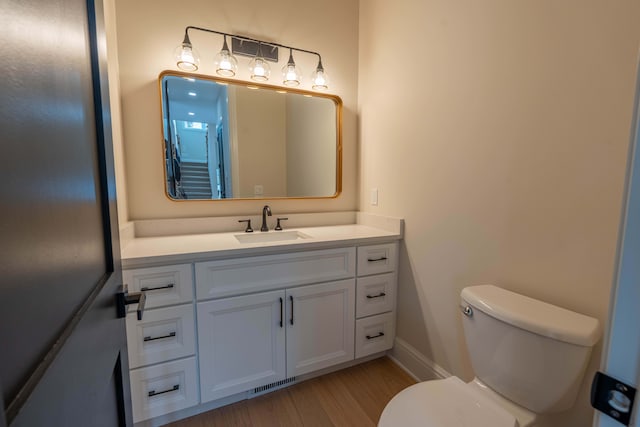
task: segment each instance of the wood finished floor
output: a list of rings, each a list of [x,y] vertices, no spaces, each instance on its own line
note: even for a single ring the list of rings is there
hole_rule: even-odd
[[[387,402],[401,390],[415,383],[411,377],[388,358],[384,357],[369,362],[316,378],[255,398],[243,401],[170,424],[171,427],[203,427],[270,426],[309,426],[313,427],[336,426],[376,426],[379,418]]]

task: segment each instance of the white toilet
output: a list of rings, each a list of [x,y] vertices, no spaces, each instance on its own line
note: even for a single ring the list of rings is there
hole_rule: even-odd
[[[461,292],[461,309],[466,340],[476,378],[468,384],[456,377],[419,383],[400,392],[386,405],[379,422],[378,427],[420,426],[425,427],[535,427],[538,414],[560,412],[573,406],[593,345],[599,340],[601,332],[598,320],[490,285],[467,287]]]

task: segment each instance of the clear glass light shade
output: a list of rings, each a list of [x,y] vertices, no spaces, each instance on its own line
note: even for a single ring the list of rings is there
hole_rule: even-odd
[[[226,77],[233,77],[237,73],[238,65],[237,59],[227,50],[223,49],[223,50],[219,52],[215,59],[214,64],[215,69],[217,74]]]
[[[268,63],[261,57],[257,56],[252,59],[249,64],[249,68],[250,74],[252,79],[256,81],[268,81],[270,74],[270,67]]]
[[[329,77],[326,72],[323,68],[318,67],[314,72],[311,77],[312,85],[313,90],[327,90],[329,85]]]
[[[198,69],[200,61],[200,56],[197,50],[193,49],[191,45],[183,43],[174,50],[174,57],[176,61],[177,67],[182,70],[189,71],[195,71]]]
[[[287,86],[297,86],[301,83],[302,77],[302,73],[299,67],[294,64],[296,63],[289,63],[282,68],[282,72],[283,84]]]

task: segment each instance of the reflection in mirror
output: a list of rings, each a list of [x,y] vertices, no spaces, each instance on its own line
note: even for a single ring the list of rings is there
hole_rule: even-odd
[[[163,120],[166,190],[171,199],[301,198],[336,197],[341,190],[341,101],[337,96],[287,89],[264,85],[250,84],[224,79],[164,71],[160,78]]]

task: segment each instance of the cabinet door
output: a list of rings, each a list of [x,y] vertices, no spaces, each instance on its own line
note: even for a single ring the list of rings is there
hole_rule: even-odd
[[[286,376],[285,365],[284,290],[203,302],[197,304],[201,399],[203,403],[284,379]]]
[[[289,377],[303,374],[344,362],[354,359],[355,279],[305,286],[286,290],[287,305],[286,315],[287,329],[287,373]]]

